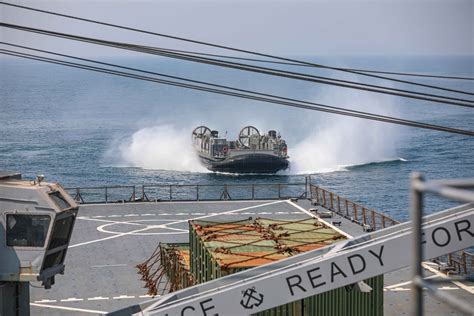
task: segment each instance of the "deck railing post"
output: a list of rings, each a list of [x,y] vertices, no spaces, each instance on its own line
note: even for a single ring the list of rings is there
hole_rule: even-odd
[[[372,227],[375,229],[377,229],[376,225],[376,221],[375,216],[376,215],[374,211],[371,211],[371,219]]]
[[[109,188],[105,187],[105,201],[106,205],[108,201],[108,189]]]
[[[367,224],[366,215],[366,211],[365,207],[362,207],[362,208],[363,224],[365,225]]]
[[[333,194],[331,191],[329,195],[330,197],[330,209],[333,210],[334,210],[333,198],[334,198]]]
[[[278,184],[278,199],[281,199],[281,184]]]
[[[323,188],[322,190],[323,205],[325,208],[326,206],[326,194],[325,194],[326,192]]]
[[[172,185],[169,185],[169,200],[172,201]]]
[[[141,201],[144,202],[145,200],[145,185],[142,185],[141,188]]]
[[[137,187],[133,186],[132,195],[132,202],[135,202],[136,200],[136,188]]]
[[[353,204],[354,218],[357,222],[358,221],[357,206],[354,202]]]
[[[337,201],[337,211],[340,215],[341,211],[340,202],[340,198],[338,194],[336,197]]]
[[[196,200],[199,201],[200,200],[199,193],[199,185],[196,185]]]
[[[411,251],[412,255],[412,284],[411,291],[413,306],[412,315],[423,315],[424,305],[423,289],[419,282],[423,276],[422,260],[423,256],[422,226],[423,202],[422,192],[421,192],[415,188],[415,184],[422,181],[421,175],[414,173],[411,177],[411,209],[412,231],[412,247]]]
[[[381,217],[381,223],[383,228],[387,227],[385,225],[385,217],[383,214]]]
[[[256,199],[255,198],[255,186],[256,185],[252,184],[252,200]]]
[[[310,176],[308,176],[306,177],[305,178],[305,198],[309,197],[308,196],[308,178]]]
[[[348,200],[346,199],[344,199],[345,208],[346,214],[346,216],[349,216],[349,211]]]

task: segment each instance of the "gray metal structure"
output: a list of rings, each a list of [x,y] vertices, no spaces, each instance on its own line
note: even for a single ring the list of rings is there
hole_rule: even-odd
[[[21,175],[17,173],[0,172],[0,179],[0,315],[29,315],[29,282],[41,281],[43,288],[49,289],[55,282],[55,275],[64,273],[65,266],[64,262],[78,209],[73,199],[57,184],[42,182],[44,176],[39,176],[33,181],[21,180]]]
[[[474,179],[452,180],[424,181],[422,176],[417,173],[413,173],[411,180],[411,208],[413,236],[412,241],[413,254],[412,261],[412,300],[413,304],[412,315],[417,316],[424,315],[424,305],[423,288],[428,289],[430,293],[438,299],[450,305],[466,315],[472,315],[474,312],[467,302],[462,301],[451,295],[443,293],[434,286],[434,282],[424,279],[422,262],[425,250],[425,237],[422,230],[423,202],[424,193],[433,193],[448,199],[456,200],[464,202],[474,202],[474,192],[467,189],[474,189]],[[441,247],[450,242],[450,235],[446,234],[443,240],[438,241]],[[469,226],[463,228],[463,231],[467,232],[471,238],[474,236]]]

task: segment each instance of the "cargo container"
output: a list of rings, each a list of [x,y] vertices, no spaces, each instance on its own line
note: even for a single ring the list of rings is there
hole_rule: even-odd
[[[181,244],[162,244],[162,264],[167,266],[165,270],[170,282],[170,289],[174,291],[191,285],[201,283],[250,268],[283,259],[302,252],[320,248],[345,239],[346,237],[335,230],[316,219],[311,218],[302,220],[281,220],[258,218],[254,219],[250,218],[245,220],[230,222],[216,222],[197,220],[189,222],[189,245]],[[373,290],[368,293],[362,293],[354,287],[346,287],[340,288],[308,298],[283,305],[255,314],[261,316],[286,315],[290,316],[303,315],[307,316],[314,315],[334,316],[353,315],[383,315],[383,276],[378,276],[365,281]]]

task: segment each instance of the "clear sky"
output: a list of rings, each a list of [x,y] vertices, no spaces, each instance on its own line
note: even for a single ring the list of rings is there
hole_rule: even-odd
[[[358,0],[298,1],[232,1],[228,0],[212,1],[131,1],[94,0],[86,1],[53,1],[49,0],[23,1],[5,0],[11,2],[83,17],[189,38],[280,55],[474,55],[474,0],[423,1],[419,0],[395,1],[384,0],[362,1]],[[0,5],[1,21],[83,35],[164,47],[207,50],[201,47],[130,32],[7,7]],[[124,53],[116,50],[100,48],[93,45],[72,43],[66,40],[51,39],[44,36],[28,34],[2,28],[0,34],[3,41],[57,50],[67,53],[80,53],[84,55],[115,55]]]

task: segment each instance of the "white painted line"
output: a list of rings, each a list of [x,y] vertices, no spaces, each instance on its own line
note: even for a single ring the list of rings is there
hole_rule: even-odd
[[[86,313],[101,314],[107,314],[107,312],[95,310],[84,309],[67,307],[63,306],[48,305],[42,304],[30,303],[30,305],[40,307],[55,309],[60,309],[70,311]]]
[[[411,284],[412,283],[411,279],[410,281],[403,282],[383,287],[386,289],[390,289],[400,287]],[[425,278],[423,279],[427,280],[438,277],[437,275],[433,275]]]
[[[148,225],[147,227],[140,229],[124,233],[122,233],[115,235],[103,238],[80,243],[73,245],[71,245],[67,248],[74,248],[76,247],[85,245],[98,242],[116,238],[128,235],[139,232],[144,231],[150,229],[150,228]]]
[[[274,214],[289,214],[289,212],[277,212]]]
[[[59,301],[64,302],[71,302],[81,301],[85,300],[81,298],[77,298],[71,297],[73,298],[62,299]]]
[[[173,215],[169,213],[162,213],[160,214],[156,214],[159,215],[163,216],[168,215]]]
[[[115,299],[124,299],[135,298],[135,296],[121,295],[120,296],[114,297],[112,298]]]
[[[121,217],[122,217],[122,215],[110,215],[106,217],[112,218]]]
[[[135,225],[139,226],[143,226],[143,224],[133,223],[133,221],[129,222],[125,221],[119,221],[105,220],[101,219],[87,218],[79,218],[78,216],[78,219],[93,221],[105,222],[107,223],[124,224]]]
[[[138,214],[126,214],[128,215],[124,215],[124,217],[137,217],[140,215]]]
[[[474,287],[471,287],[466,285],[459,281],[457,281],[447,280],[449,281],[460,288],[472,294],[474,294]],[[433,268],[428,265],[424,263],[423,262],[423,267],[427,270],[431,272],[436,275],[440,276],[440,277],[445,279],[449,279],[449,277]]]
[[[183,216],[187,216],[191,214],[187,213],[175,213],[174,215]]]
[[[293,202],[289,200],[286,200],[287,203],[291,205],[300,210],[311,217],[312,217],[323,223],[327,226],[333,229],[348,238],[352,238],[352,236],[347,233],[336,227],[330,223],[318,217],[314,214],[305,209]]]
[[[444,287],[440,287],[437,289],[442,290],[458,290],[461,288],[457,287],[443,286]]]
[[[106,265],[96,265],[90,266],[93,268],[111,267],[120,267],[127,266],[127,264],[110,264]]]
[[[101,215],[99,216],[92,216],[92,218],[104,218],[107,216]]]
[[[207,215],[204,213],[191,213],[191,215],[197,215],[195,216],[202,215]]]
[[[254,215],[257,213],[253,212],[244,212],[240,214],[244,215]]]
[[[58,301],[56,300],[43,299],[39,301],[34,301],[34,303],[53,303]]]
[[[264,215],[273,214],[272,212],[271,212],[260,212],[256,214]]]
[[[394,288],[389,291],[391,291],[395,292],[400,291],[410,291],[410,288],[405,288],[397,287],[399,288]]]
[[[99,296],[97,297],[93,297],[86,299],[89,301],[105,300],[107,300],[110,298],[108,297],[103,297]]]
[[[146,294],[148,295],[140,295],[139,298],[149,298],[153,297],[153,296]],[[161,295],[156,295],[158,296],[154,296],[154,297],[158,297]]]
[[[290,214],[302,214],[299,212],[290,212]],[[294,204],[293,202],[289,201],[290,202]],[[295,205],[296,205],[296,204],[295,203]]]
[[[141,216],[154,216],[157,214],[146,213],[148,214],[141,214]]]

